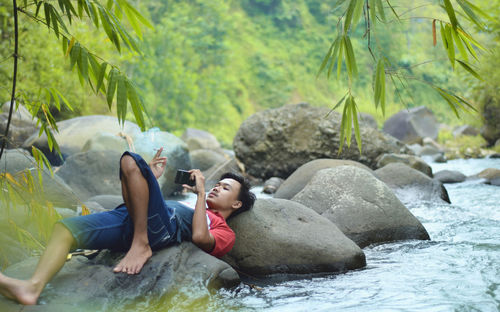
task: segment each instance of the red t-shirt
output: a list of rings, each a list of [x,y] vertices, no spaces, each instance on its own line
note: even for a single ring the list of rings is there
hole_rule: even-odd
[[[209,254],[219,258],[229,252],[232,248],[235,242],[235,234],[232,230],[227,224],[224,218],[216,211],[211,210],[207,208],[206,213],[210,221],[209,226],[209,231],[215,239],[215,245],[213,249]]]

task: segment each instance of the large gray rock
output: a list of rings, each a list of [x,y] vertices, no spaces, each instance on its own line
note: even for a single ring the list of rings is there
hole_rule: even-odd
[[[93,260],[88,260],[83,257],[75,257],[65,265],[50,283],[50,286],[43,291],[39,300],[43,305],[29,307],[29,311],[103,311],[108,310],[112,307],[118,310],[135,310],[142,309],[145,301],[149,302],[157,300],[164,296],[172,297],[181,296],[190,300],[199,299],[207,294],[209,290],[236,286],[240,281],[238,275],[229,265],[218,259],[209,255],[190,243],[185,242],[180,245],[170,247],[154,253],[152,257],[145,265],[140,274],[130,276],[123,273],[116,274],[111,271],[123,254],[104,251]],[[24,279],[30,276],[35,269],[36,259],[32,258],[7,268],[4,273],[9,276]],[[14,304],[0,295],[0,311],[19,311],[24,307]],[[162,308],[169,309],[163,305]]]
[[[21,104],[16,110],[15,104],[14,104],[12,117],[7,138],[6,148],[10,149],[20,147],[26,139],[38,130],[36,117],[33,118],[27,109]],[[10,108],[10,102],[6,102],[1,108],[2,113],[0,115],[0,132],[2,136],[5,132],[8,121],[9,112]]]
[[[242,171],[238,162],[233,156],[231,159],[228,159],[222,163],[216,164],[207,170],[203,172],[205,179],[205,186],[207,190],[212,188],[219,180],[222,174],[229,172],[241,173]]]
[[[409,239],[429,239],[429,235],[422,225],[398,199],[387,185],[377,179],[370,173],[365,170],[352,166],[343,166],[334,168],[324,169],[317,172],[303,190],[291,199],[310,208],[331,221],[348,237],[362,247],[375,243]]]
[[[431,111],[427,107],[421,106],[414,108],[408,110],[404,109],[387,119],[383,127],[383,131],[389,134],[407,144],[421,143],[424,137],[429,137],[433,139],[437,139],[439,124]]]
[[[92,137],[88,140],[82,148],[81,152],[86,152],[92,150],[97,151],[110,150],[114,150],[120,152],[126,151],[127,150],[131,150],[129,144],[126,137],[115,134],[104,132],[98,132]],[[129,139],[129,141],[133,141]]]
[[[440,202],[444,201],[450,203],[447,191],[441,182],[430,178],[421,172],[410,167],[402,163],[391,163],[382,168],[375,170],[375,176],[392,188],[396,195],[403,203],[408,204],[417,201],[427,201]]]
[[[469,125],[461,125],[463,126],[456,127],[453,131],[453,136],[456,137],[465,135],[470,136],[475,136],[480,134],[479,130]]]
[[[500,169],[492,168],[487,168],[478,173],[478,174],[471,176],[471,178],[479,178],[484,179],[486,184],[489,184],[498,186],[500,181]]]
[[[433,176],[432,169],[425,161],[418,157],[412,155],[398,154],[384,154],[377,163],[377,168],[381,168],[390,163],[398,162],[403,163],[423,173],[432,178]]]
[[[375,119],[371,114],[365,113],[360,113],[359,116],[359,121],[360,123],[373,128],[376,129],[378,129],[378,125]]]
[[[91,151],[83,153],[78,153],[68,157],[58,172],[59,176],[70,186],[82,201],[84,201],[93,196],[105,194],[121,195],[121,183],[119,179],[119,161],[122,154],[118,152],[109,150],[107,151]]]
[[[98,203],[99,205],[108,210],[114,209],[115,208],[124,202],[122,195],[111,195],[108,194],[104,195],[100,195],[94,196],[88,199],[89,201],[93,201]]]
[[[181,139],[185,141],[188,145],[189,151],[193,151],[199,149],[212,149],[216,150],[221,148],[220,144],[213,134],[202,130],[191,128],[187,128],[181,137]]]
[[[233,146],[237,158],[244,164],[249,174],[261,178],[277,177],[286,178],[299,167],[309,161],[321,158],[335,158],[355,160],[371,167],[375,166],[377,157],[384,153],[404,153],[408,149],[400,142],[370,127],[361,124],[360,129],[363,145],[362,155],[360,155],[353,136],[350,150],[345,145],[341,154],[339,156],[341,114],[334,112],[329,115],[330,109],[323,107],[315,107],[302,103],[295,105],[289,105],[256,113],[243,122],[234,139]]]
[[[489,90],[490,94],[486,91],[484,91],[484,96],[481,102],[483,122],[483,126],[480,131],[483,138],[487,141],[490,146],[494,145],[496,141],[500,139],[500,102],[497,95],[498,93],[498,87],[495,88],[497,89]]]
[[[237,238],[234,247],[224,259],[235,265],[239,270],[252,276],[279,273],[293,273],[338,272],[364,267],[366,263],[364,253],[333,224],[310,209],[296,202],[280,199],[258,199],[252,209],[229,220],[229,224],[236,234]]]
[[[136,124],[126,120],[122,126],[116,117],[99,115],[92,116],[83,116],[57,122],[58,133],[54,132],[54,136],[59,145],[63,158],[80,152],[89,139],[93,138],[99,133],[109,133],[115,135],[121,133],[125,134],[129,136],[133,136],[140,133],[140,129]],[[38,133],[35,133],[23,143],[23,148],[29,149],[34,145],[45,153],[53,165],[61,165],[63,161],[53,152],[49,151],[47,137],[44,135],[38,138]]]
[[[28,152],[21,150],[6,150],[0,161],[0,168],[13,175],[16,176],[26,169],[28,169],[34,179],[34,185],[40,194],[43,194],[48,201],[52,202],[55,206],[76,209],[78,202],[78,198],[72,189],[61,178],[57,172],[52,176],[49,170],[45,166],[42,172],[42,184],[39,183],[38,175],[36,167],[36,161]]]
[[[434,179],[435,179],[443,183],[459,183],[465,181],[467,177],[462,173],[458,171],[450,170],[443,170],[436,172],[434,175]]]
[[[369,172],[373,172],[371,169],[361,163],[349,160],[327,159],[316,159],[301,166],[290,175],[283,183],[276,192],[274,197],[277,198],[290,199],[302,190],[310,180],[319,170],[347,165],[359,167]]]
[[[272,177],[264,182],[263,191],[264,193],[269,194],[274,194],[284,181],[283,179],[276,177]]]
[[[224,155],[217,151],[209,149],[197,149],[190,152],[191,163],[193,168],[199,169],[203,171],[207,170],[213,166],[225,162],[230,156],[225,157]]]

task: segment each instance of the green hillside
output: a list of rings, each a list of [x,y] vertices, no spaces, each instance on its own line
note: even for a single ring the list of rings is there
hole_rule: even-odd
[[[108,60],[124,67],[131,78],[140,86],[150,118],[149,126],[156,126],[179,135],[189,126],[204,129],[215,134],[228,147],[241,122],[256,111],[292,103],[307,102],[313,105],[332,107],[347,91],[347,77],[336,80],[336,74],[328,80],[323,72],[318,79],[316,74],[336,32],[336,25],[343,9],[336,1],[302,0],[252,0],[234,1],[212,0],[166,1],[154,0],[135,3],[140,11],[151,20],[155,29],[145,31],[142,46],[144,56],[127,53],[120,55],[112,54],[109,43],[103,35],[88,31],[87,24],[75,27],[80,40],[86,41],[88,46]],[[413,80],[396,80],[397,90],[389,82],[388,101],[386,116],[374,109],[371,83],[374,65],[366,47],[365,25],[358,25],[353,42],[360,74],[353,89],[361,111],[373,114],[380,124],[389,116],[404,107],[425,105],[432,109],[443,123],[457,124],[465,121],[456,119],[442,99],[426,83],[433,83],[469,97],[469,80],[464,80],[460,68],[453,72],[440,43],[434,47],[432,43],[432,20],[424,17],[443,16],[442,9],[433,1],[418,6],[411,1],[400,1],[395,7],[401,18],[401,22],[390,16],[386,24],[378,23],[376,29],[377,36],[370,39],[392,65]],[[62,119],[81,114],[106,113],[105,99],[94,96],[82,89],[75,75],[57,65],[65,61],[56,42],[46,41],[47,29],[35,25],[25,26],[20,48],[24,54],[21,67],[20,88],[30,97],[36,97],[39,85],[54,86],[63,91],[76,108],[75,112],[63,112],[57,116]],[[3,61],[0,65],[1,86],[9,86],[10,65]],[[2,35],[8,39],[9,27],[8,12],[0,11],[3,15]],[[8,55],[9,40],[3,40],[0,46],[2,55]],[[7,88],[1,89],[0,100],[5,103],[9,96]],[[466,121],[477,125],[481,122],[477,116],[466,116]]]

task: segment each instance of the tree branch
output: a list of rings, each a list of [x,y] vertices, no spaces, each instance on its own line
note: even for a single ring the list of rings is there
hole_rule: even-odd
[[[14,42],[15,40],[13,59],[14,57],[13,77],[13,81],[11,97],[10,104],[9,114],[4,136],[2,139],[2,146],[0,152],[0,160],[2,156],[7,142],[7,141],[10,124],[12,119],[13,109],[15,102],[15,95],[17,76],[18,52],[18,24],[17,5],[17,1],[13,0],[14,25]]]

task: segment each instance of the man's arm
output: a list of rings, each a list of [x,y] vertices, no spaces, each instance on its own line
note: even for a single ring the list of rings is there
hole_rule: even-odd
[[[187,185],[182,185],[187,189],[191,190],[197,194],[197,199],[193,216],[192,227],[192,242],[197,246],[203,250],[207,252],[212,251],[215,245],[215,239],[208,229],[207,219],[206,214],[206,204],[205,206],[206,197],[204,183],[205,185],[205,179],[200,170],[196,169],[190,171],[192,180],[194,178],[196,182],[195,187],[191,187]]]

